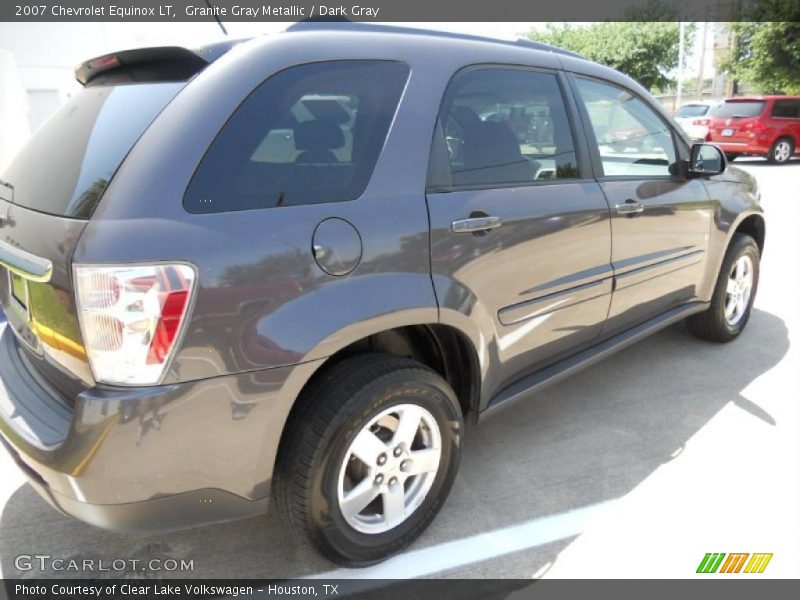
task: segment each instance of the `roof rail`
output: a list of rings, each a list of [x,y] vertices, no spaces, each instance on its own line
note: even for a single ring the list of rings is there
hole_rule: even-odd
[[[586,57],[576,52],[545,43],[523,38],[521,38],[515,41],[517,45],[539,50],[552,52],[577,58],[586,60]]]
[[[286,32],[301,31],[316,31],[320,30],[341,31],[381,32],[418,35],[470,41],[475,41],[522,47],[585,59],[581,54],[547,44],[525,39],[519,39],[515,41],[511,41],[470,34],[416,28],[348,21],[347,19],[333,19],[331,20],[305,20],[294,23],[287,28]]]

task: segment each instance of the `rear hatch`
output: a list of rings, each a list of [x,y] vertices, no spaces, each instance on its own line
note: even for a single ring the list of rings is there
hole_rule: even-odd
[[[181,49],[167,48],[125,52],[88,61],[77,69],[76,76],[85,86],[40,127],[0,176],[0,302],[8,322],[7,329],[16,336],[20,355],[35,375],[40,376],[68,402],[94,382],[85,352],[76,310],[71,263],[72,254],[85,227],[106,188],[125,157],[154,119],[186,83],[187,79],[208,63],[200,54]]]
[[[709,111],[709,132],[710,140],[722,143],[747,143],[750,139],[749,135],[764,110],[766,104],[765,100],[751,99],[729,99]]]

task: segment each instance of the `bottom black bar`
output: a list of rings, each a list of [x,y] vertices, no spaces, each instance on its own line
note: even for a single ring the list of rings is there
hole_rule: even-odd
[[[340,598],[395,600],[496,600],[559,599],[570,596],[591,598],[608,594],[623,597],[657,599],[724,597],[728,600],[751,599],[757,592],[759,599],[798,597],[800,581],[743,578],[679,580],[600,580],[472,579],[372,580],[368,579],[304,580],[120,579],[5,579],[0,587],[0,599],[17,600],[80,600],[89,599],[112,600],[160,600],[229,598],[255,600],[266,600],[274,598],[290,598],[300,600]]]

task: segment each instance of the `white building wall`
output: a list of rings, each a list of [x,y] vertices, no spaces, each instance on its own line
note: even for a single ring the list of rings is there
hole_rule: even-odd
[[[117,50],[137,47],[165,45],[182,45],[193,47],[221,39],[223,36],[216,23],[47,23],[14,23],[2,22],[0,26],[0,49],[6,57],[4,70],[16,70],[16,76],[5,73],[1,93],[18,96],[21,89],[26,107],[24,113],[29,131],[33,131],[57,108],[81,88],[74,78],[74,68],[84,60]],[[3,113],[9,109],[0,104],[0,123],[21,118],[18,110],[14,115]],[[16,67],[8,66],[8,55]]]
[[[13,56],[10,52],[0,49],[0,173],[29,136],[28,116],[28,107],[24,88],[19,78],[19,74]]]

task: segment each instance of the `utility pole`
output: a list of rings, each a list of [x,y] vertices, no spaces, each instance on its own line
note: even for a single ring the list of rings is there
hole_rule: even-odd
[[[679,63],[677,72],[678,76],[675,104],[675,111],[681,106],[683,87],[683,74],[684,52],[685,24],[684,22],[679,22],[679,57],[678,59]]]
[[[702,27],[702,31],[700,47],[699,66],[696,84],[696,92],[699,100],[702,100],[703,96],[704,72],[704,68],[706,48],[706,39],[708,26],[708,22],[704,21]]]

